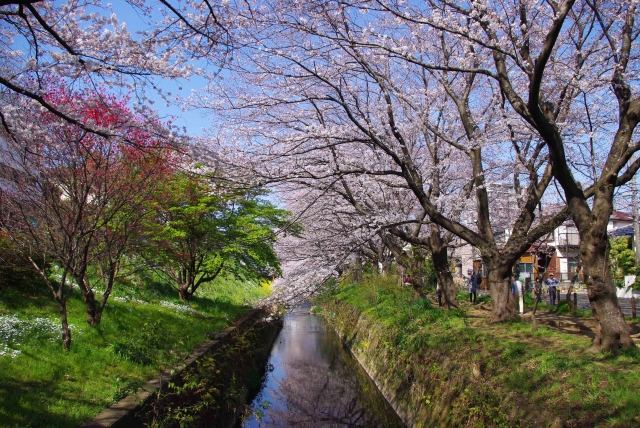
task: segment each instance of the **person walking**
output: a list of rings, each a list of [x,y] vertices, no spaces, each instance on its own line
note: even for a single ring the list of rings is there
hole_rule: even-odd
[[[469,288],[470,302],[472,302],[475,306],[477,294],[477,276],[473,272],[469,280]]]
[[[554,273],[549,273],[549,277],[545,280],[545,284],[548,286],[549,294],[549,302],[552,306],[556,304],[557,289],[557,284],[559,283],[558,279],[554,277]]]

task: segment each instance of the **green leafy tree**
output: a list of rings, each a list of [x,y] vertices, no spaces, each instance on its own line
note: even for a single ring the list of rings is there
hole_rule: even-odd
[[[611,247],[609,257],[610,257],[611,269],[614,280],[618,281],[622,281],[625,275],[636,275],[635,255],[634,252],[630,247],[630,242],[628,238],[623,236],[618,237],[614,237],[610,239],[610,245]]]
[[[153,222],[147,229],[148,250],[143,254],[149,266],[167,277],[176,285],[180,299],[188,302],[202,284],[212,281],[225,270],[244,277],[261,278],[269,277],[280,273],[280,265],[273,248],[276,238],[276,233],[289,225],[289,213],[264,200],[265,191],[221,190],[213,177],[205,178],[185,173],[176,173],[168,181],[159,200]]]

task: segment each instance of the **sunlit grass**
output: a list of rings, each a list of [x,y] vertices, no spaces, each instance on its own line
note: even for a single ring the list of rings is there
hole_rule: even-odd
[[[20,326],[6,346],[14,355],[0,355],[0,425],[9,427],[40,426],[76,426],[131,392],[143,383],[182,359],[205,340],[206,333],[220,330],[249,309],[247,305],[268,293],[268,288],[257,284],[235,281],[231,278],[222,278],[215,283],[205,286],[197,292],[189,308],[177,299],[177,293],[165,284],[149,282],[142,284],[123,284],[115,288],[104,311],[101,324],[95,328],[87,325],[84,305],[76,289],[68,304],[69,323],[73,325],[71,352],[63,351],[59,334],[47,327],[53,324],[59,329],[58,307],[41,285],[27,284],[22,288],[6,288],[0,298],[0,316],[14,318],[10,326]],[[38,329],[38,323],[46,326]]]

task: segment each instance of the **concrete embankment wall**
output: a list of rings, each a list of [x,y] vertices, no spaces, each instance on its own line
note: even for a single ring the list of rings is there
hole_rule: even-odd
[[[482,362],[467,350],[444,350],[433,348],[414,353],[410,351],[398,352],[403,345],[395,342],[389,327],[377,323],[351,306],[341,301],[333,301],[322,305],[323,314],[396,412],[408,427],[507,426],[553,427],[563,425],[545,410],[531,408],[507,390],[501,390],[492,385],[491,379],[486,379]],[[433,334],[438,335],[437,329]]]
[[[444,426],[449,425],[444,421],[439,421],[440,417],[446,410],[439,405],[439,395],[445,395],[444,391],[432,384],[428,391],[416,385],[416,381],[411,374],[415,368],[406,367],[400,367],[398,361],[394,360],[391,350],[392,344],[388,343],[384,329],[374,323],[367,317],[357,312],[354,308],[340,303],[332,305],[325,306],[323,313],[360,364],[405,424],[410,427]],[[430,408],[422,404],[427,404],[427,399],[430,403]],[[403,376],[404,371],[407,376]]]

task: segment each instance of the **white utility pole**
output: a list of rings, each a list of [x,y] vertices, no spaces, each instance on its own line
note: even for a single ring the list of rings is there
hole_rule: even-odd
[[[638,199],[637,188],[636,175],[631,179],[632,203],[632,211],[633,221],[634,237],[633,241],[635,253],[636,266],[640,266],[640,226],[638,220]],[[635,154],[632,159],[632,163],[635,161],[636,157]]]

